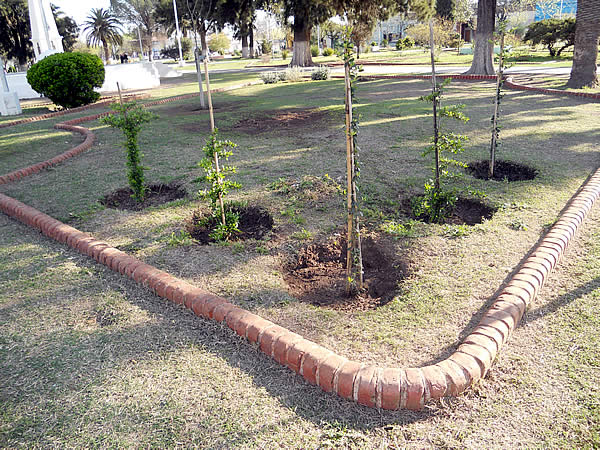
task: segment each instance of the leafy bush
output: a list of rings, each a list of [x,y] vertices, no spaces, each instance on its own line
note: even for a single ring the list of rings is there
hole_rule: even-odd
[[[331,48],[324,48],[323,52],[323,56],[330,56],[334,54],[334,50]]]
[[[221,32],[214,35],[210,38],[208,42],[208,46],[211,52],[216,52],[222,55],[230,49],[231,42],[228,36],[225,33]]]
[[[413,198],[411,204],[412,211],[415,217],[429,223],[443,223],[445,219],[449,216],[452,211],[457,200],[457,197],[454,191],[447,191],[440,189],[436,189],[432,179],[425,184],[425,194],[419,197]]]
[[[261,43],[261,51],[263,55],[270,54],[271,54],[272,50],[272,44],[270,41],[264,40]]]
[[[188,38],[182,38],[181,43],[182,50],[182,54],[184,59],[191,59],[193,54],[193,46],[192,41]],[[178,59],[179,57],[179,48],[177,44],[173,46],[164,48],[160,50],[161,57],[165,58]]]
[[[289,55],[289,51],[284,49],[283,51],[282,49],[282,59],[287,59]]]
[[[144,200],[146,188],[144,182],[144,168],[141,164],[141,154],[138,143],[137,137],[141,129],[141,125],[153,119],[156,115],[144,109],[144,107],[134,102],[128,102],[121,104],[113,104],[112,107],[115,113],[101,118],[102,122],[114,128],[121,129],[126,139],[124,144],[126,148],[127,156],[128,180],[135,200],[140,202]]]
[[[312,57],[316,57],[319,56],[319,47],[316,45],[311,45],[310,49]]]
[[[451,47],[456,38],[456,33],[451,22],[437,19],[434,22],[434,42],[436,47]],[[429,27],[428,23],[423,23],[414,25],[406,29],[406,33],[418,46],[429,46]]]
[[[262,72],[260,75],[260,79],[266,84],[272,84],[277,83],[280,79],[279,75],[277,72],[271,71],[269,72]]]
[[[93,90],[102,86],[105,76],[105,71],[101,59],[93,54],[75,53],[61,53],[50,55],[33,65],[27,72],[27,80],[35,91],[47,97],[57,105],[67,108],[71,108],[95,102],[101,95]]]
[[[415,42],[411,37],[407,36],[405,38],[401,39],[399,39],[396,43],[396,49],[398,50],[402,50],[414,47],[415,43]]]
[[[547,19],[537,22],[532,23],[527,30],[523,39],[530,42],[534,45],[543,44],[549,51],[551,57],[558,57],[567,48],[575,44],[575,18],[568,18],[566,19]],[[562,46],[559,48],[555,47],[561,42]]]
[[[302,70],[297,67],[286,68],[285,72],[282,72],[284,78],[279,78],[283,80],[285,80],[284,79],[291,82],[299,82],[303,80],[303,74]]]
[[[314,69],[311,73],[311,79],[314,80],[325,80],[329,79],[330,74],[330,70],[329,67],[325,66],[321,66],[318,68]]]

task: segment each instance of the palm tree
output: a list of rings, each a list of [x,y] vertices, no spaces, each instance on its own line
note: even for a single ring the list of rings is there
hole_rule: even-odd
[[[600,2],[597,0],[577,0],[575,43],[572,70],[567,86],[573,88],[581,88],[587,86],[593,87],[598,83],[596,65],[598,50],[598,43],[600,35]]]
[[[87,34],[87,41],[88,45],[102,45],[104,49],[105,60],[108,65],[110,56],[109,45],[122,45],[121,27],[121,23],[113,14],[110,10],[105,10],[101,8],[93,8],[87,18],[83,29]]]

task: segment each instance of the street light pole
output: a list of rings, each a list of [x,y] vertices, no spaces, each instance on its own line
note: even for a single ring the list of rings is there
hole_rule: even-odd
[[[140,61],[143,61],[144,59],[143,48],[141,36],[139,24],[137,28],[140,48]]]
[[[176,32],[178,44],[179,54],[179,66],[181,67],[184,65],[182,52],[181,39],[181,35],[178,22],[178,16],[176,4],[176,0],[173,0],[174,13],[175,15]]]

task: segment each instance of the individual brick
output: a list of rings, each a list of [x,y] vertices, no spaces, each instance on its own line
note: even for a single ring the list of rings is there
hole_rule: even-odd
[[[482,377],[485,369],[477,359],[471,355],[457,351],[450,355],[448,359],[454,362],[461,367],[465,373],[470,379],[470,384],[476,381]]]
[[[224,321],[226,316],[230,312],[234,309],[239,309],[238,307],[224,300],[216,306],[213,311],[212,319],[220,323]]]
[[[204,304],[202,313],[205,318],[209,319],[213,319],[213,316],[215,308],[220,305],[227,302],[223,299],[215,295],[208,295]]]
[[[353,361],[348,361],[337,370],[334,379],[334,391],[340,396],[346,399],[353,399],[355,378],[362,366],[361,364]]]
[[[241,319],[245,316],[251,313],[244,309],[238,307],[233,309],[228,312],[225,318],[224,322],[230,329],[235,331],[236,327]]]
[[[172,301],[177,304],[183,305],[183,290],[190,284],[186,282],[175,277],[173,277],[172,281],[168,284],[166,291],[166,298]],[[219,322],[220,322],[224,319],[220,319]]]
[[[148,287],[153,290],[156,295],[162,298],[166,298],[166,292],[168,285],[174,281],[174,277],[166,272],[162,272],[148,280]]]
[[[330,355],[319,363],[316,374],[316,383],[326,392],[332,392],[334,389],[334,378],[337,370],[349,360],[332,352]]]
[[[448,389],[448,385],[446,375],[438,366],[432,365],[421,368],[422,374],[429,394],[429,398],[436,399],[444,397]]]
[[[305,353],[301,362],[300,373],[309,383],[314,385],[317,384],[317,370],[320,364],[328,358],[332,353],[331,351],[316,345]]]
[[[250,317],[246,317],[240,321],[244,323],[246,327],[246,337],[250,343],[258,343],[258,338],[262,331],[267,328],[274,325],[273,323],[255,315]]]
[[[375,407],[377,403],[377,394],[378,376],[379,372],[377,367],[373,365],[369,365],[361,368],[356,375],[356,377],[353,388],[353,397],[356,402],[362,405],[370,407]]]
[[[407,395],[405,408],[412,410],[420,410],[424,408],[425,385],[421,369],[415,368],[405,369],[406,379],[406,389]]]
[[[403,371],[401,369],[391,368],[385,368],[382,372],[380,379],[379,379],[381,395],[381,408],[388,410],[396,410],[400,408],[401,392]]]
[[[492,361],[494,360],[496,356],[499,349],[498,342],[490,336],[482,334],[476,333],[472,333],[466,337],[463,342],[465,344],[474,344],[486,349],[489,354]]]
[[[272,355],[275,360],[280,364],[285,365],[287,361],[288,350],[293,347],[293,345],[303,339],[300,335],[290,332],[286,332],[278,335],[275,339],[272,345]],[[233,329],[237,330],[237,327],[233,328]]]
[[[323,348],[316,344],[305,339],[295,342],[288,350],[286,358],[285,365],[292,370],[300,374],[301,372],[303,361],[305,355],[311,352]]]
[[[459,346],[457,350],[459,353],[463,353],[472,357],[475,358],[480,370],[480,377],[483,378],[491,366],[494,359],[494,357],[491,353],[486,347],[475,344],[469,343],[464,343]]]
[[[471,334],[480,334],[488,337],[496,342],[497,348],[498,352],[502,346],[507,340],[508,336],[506,336],[500,331],[496,328],[484,325],[478,325],[472,332]]]

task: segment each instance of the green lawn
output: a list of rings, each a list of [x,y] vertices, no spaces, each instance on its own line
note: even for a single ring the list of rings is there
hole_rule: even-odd
[[[302,303],[289,294],[283,275],[286,262],[311,238],[322,239],[342,230],[344,218],[343,198],[327,179],[344,184],[343,80],[254,86],[214,95],[216,121],[222,136],[239,144],[230,162],[239,169],[235,179],[244,185],[231,198],[267,208],[275,219],[275,229],[267,240],[203,246],[172,241],[195,209],[207,207],[193,195],[201,186],[193,182],[200,174],[196,165],[208,133],[208,117],[195,98],[150,108],[161,117],[144,129],[140,139],[149,181],[181,181],[190,198],[136,213],[103,208],[96,200],[126,183],[121,135],[96,121],[87,124],[98,136],[94,148],[57,167],[0,188],[3,192],[112,244],[160,268],[220,295],[349,358],[385,365],[417,366],[446,357],[475,322],[502,284],[597,164],[600,105],[574,99],[508,90],[502,102],[500,157],[531,165],[541,172],[533,182],[486,182],[465,175],[447,183],[467,197],[483,190],[486,202],[499,208],[492,219],[476,226],[428,225],[410,219],[405,206],[431,175],[429,158],[422,156],[432,132],[429,106],[418,99],[429,91],[427,80],[378,80],[359,83],[361,191],[365,233],[385,241],[394,264],[407,272],[391,303],[366,311],[338,310]],[[0,370],[0,445],[36,447],[141,446],[262,447],[323,448],[438,447],[503,448],[516,446],[579,447],[599,445],[598,387],[600,323],[595,312],[599,295],[600,217],[595,210],[581,235],[504,350],[489,375],[463,397],[429,405],[425,412],[380,412],[360,407],[319,391],[246,344],[223,327],[199,319],[86,258],[0,214]],[[57,155],[80,139],[50,129],[52,120],[5,129],[0,136],[0,173]],[[494,83],[454,82],[448,87],[447,102],[462,102],[471,120],[459,126],[446,121],[442,126],[470,136],[466,152],[458,157],[465,162],[486,158]],[[194,80],[187,79],[152,93],[154,99],[194,91]],[[409,232],[391,236],[383,231],[388,223],[405,224]],[[212,77],[216,86],[241,82],[229,74]],[[282,192],[275,189],[278,181],[296,187]]]

